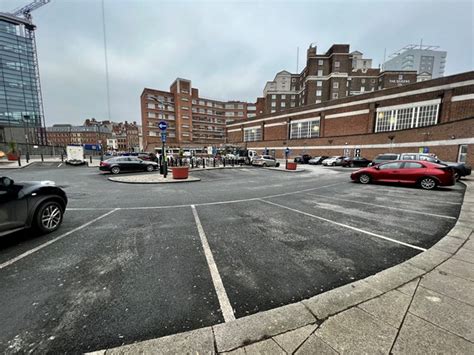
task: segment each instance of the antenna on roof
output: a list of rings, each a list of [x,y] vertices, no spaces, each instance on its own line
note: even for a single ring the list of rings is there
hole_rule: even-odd
[[[296,75],[299,71],[299,47],[297,47],[296,62]]]

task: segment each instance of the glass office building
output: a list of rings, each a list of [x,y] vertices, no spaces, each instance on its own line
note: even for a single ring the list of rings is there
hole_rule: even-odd
[[[26,19],[21,18],[8,14],[0,13],[0,142],[14,141],[19,143],[46,144],[43,115],[38,67],[34,34],[35,26]]]

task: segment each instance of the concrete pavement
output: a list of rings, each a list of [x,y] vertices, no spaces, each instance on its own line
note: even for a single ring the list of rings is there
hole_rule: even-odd
[[[294,354],[381,353],[390,354],[445,353],[474,354],[474,238],[473,231],[474,211],[474,180],[464,180],[467,186],[459,219],[453,229],[433,247],[400,264],[363,279],[299,302],[210,327],[97,352],[109,354],[149,353],[250,354]]]

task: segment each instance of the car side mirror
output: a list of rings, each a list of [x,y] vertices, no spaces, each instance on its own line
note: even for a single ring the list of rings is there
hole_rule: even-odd
[[[9,187],[13,185],[14,183],[15,182],[11,179],[7,177],[1,177],[0,180],[0,186],[5,187]]]

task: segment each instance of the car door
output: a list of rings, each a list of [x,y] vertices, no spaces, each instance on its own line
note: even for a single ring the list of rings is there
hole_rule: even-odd
[[[22,227],[25,225],[27,214],[27,200],[21,196],[21,185],[15,185],[8,187],[0,187],[0,236],[3,232]]]
[[[418,162],[404,162],[402,166],[401,171],[400,182],[407,183],[417,183],[418,180],[420,176],[420,174],[423,174],[423,169],[427,168],[422,164]]]
[[[378,166],[377,181],[394,182],[399,182],[402,176],[402,171],[401,167],[403,163],[401,162],[391,162],[387,163],[381,164]]]
[[[131,171],[139,171],[144,170],[144,168],[143,161],[134,157],[129,157],[129,161],[128,163]]]

